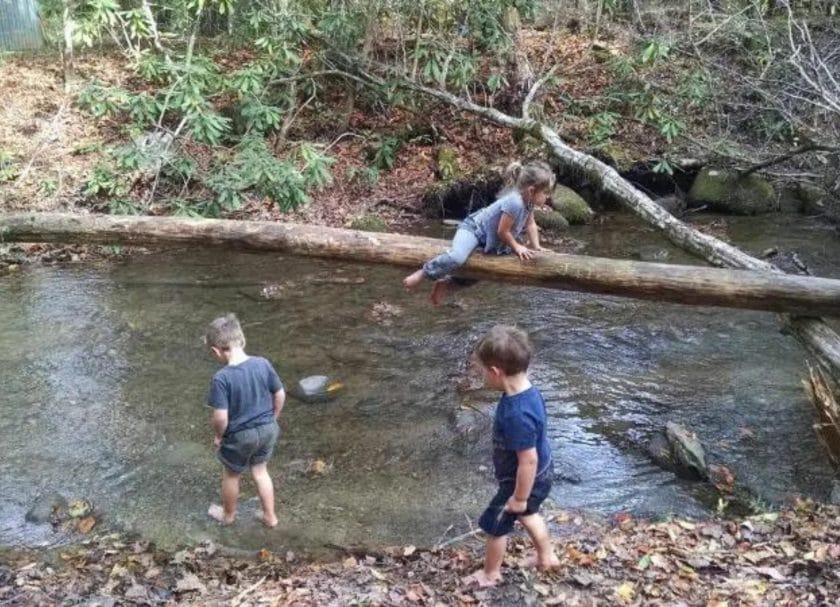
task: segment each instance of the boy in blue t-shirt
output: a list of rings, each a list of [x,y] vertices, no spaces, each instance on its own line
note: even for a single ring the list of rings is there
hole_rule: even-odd
[[[476,345],[475,356],[483,373],[485,385],[503,392],[496,409],[493,430],[493,462],[499,489],[479,520],[479,527],[488,534],[484,567],[467,578],[466,582],[486,586],[495,585],[501,578],[501,567],[507,545],[507,537],[513,529],[515,521],[519,520],[528,533],[536,549],[536,565],[543,570],[556,568],[559,563],[552,546],[544,519],[538,514],[540,506],[550,492],[553,473],[551,451],[547,436],[545,403],[539,391],[531,385],[527,373],[532,353],[532,347],[527,335],[522,331],[512,326],[496,326]]]
[[[206,331],[205,342],[215,358],[226,365],[213,375],[207,404],[213,408],[212,423],[215,433],[213,444],[224,467],[221,492],[223,505],[211,504],[207,514],[223,524],[231,524],[235,517],[242,473],[249,467],[255,482],[262,508],[260,518],[267,527],[274,527],[278,523],[274,505],[274,487],[266,466],[281,431],[277,420],[285,402],[285,394],[281,380],[269,361],[261,357],[249,356],[244,352],[245,338],[238,320],[233,313],[213,320]]]

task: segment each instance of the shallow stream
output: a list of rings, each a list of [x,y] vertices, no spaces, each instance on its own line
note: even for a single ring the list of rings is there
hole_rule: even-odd
[[[707,514],[715,499],[704,485],[680,480],[654,465],[643,450],[645,439],[669,420],[682,422],[698,434],[713,461],[730,466],[740,483],[769,505],[796,493],[826,498],[832,471],[812,428],[814,415],[799,383],[805,372],[804,353],[793,338],[782,335],[773,314],[661,304],[574,293],[484,283],[456,295],[455,304],[434,310],[421,293],[405,294],[400,287],[401,270],[242,252],[169,250],[118,262],[35,268],[0,277],[0,361],[3,367],[3,398],[0,404],[0,546],[46,546],[64,540],[48,526],[24,522],[25,514],[37,496],[51,492],[91,500],[107,525],[137,532],[167,547],[207,539],[242,548],[317,550],[329,544],[430,544],[466,531],[494,490],[486,438],[469,447],[457,438],[451,419],[463,396],[457,389],[471,341],[495,323],[518,323],[531,333],[538,353],[531,377],[547,397],[553,446],[562,475],[551,496],[556,506],[609,512],[627,510],[646,515]],[[287,385],[305,375],[326,374],[344,383],[345,389],[333,403],[304,404],[290,398],[283,419],[284,434],[270,468],[277,479],[279,530],[266,532],[251,518],[257,507],[252,484],[244,483],[240,524],[222,530],[205,517],[207,505],[217,499],[221,469],[212,452],[206,389],[217,364],[204,351],[201,338],[205,323],[226,310],[238,312],[248,338],[248,351],[272,358]],[[751,253],[773,246],[796,249],[815,274],[840,278],[840,239],[832,229],[806,219],[781,217],[726,219],[726,234]],[[615,216],[604,224],[572,230],[588,254],[630,258],[646,247],[663,247],[677,263],[693,262],[629,217]],[[282,284],[268,300],[259,293],[268,284]],[[321,475],[307,471],[317,459],[327,465]]]

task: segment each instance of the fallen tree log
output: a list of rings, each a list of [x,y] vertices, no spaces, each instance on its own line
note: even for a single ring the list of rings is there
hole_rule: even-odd
[[[404,80],[399,81],[402,86],[437,99],[461,110],[469,112],[501,126],[529,133],[543,141],[562,165],[583,174],[603,191],[610,194],[646,222],[661,230],[671,242],[717,266],[781,273],[780,269],[765,261],[757,259],[729,244],[692,228],[672,215],[627,181],[612,167],[592,156],[579,151],[566,144],[558,133],[547,125],[531,118],[528,111],[539,86],[545,81],[540,79],[529,93],[524,104],[522,117],[511,116],[493,108],[480,105],[447,92]],[[784,329],[794,335],[835,381],[840,385],[840,336],[822,320],[807,316],[785,316],[781,317]],[[373,86],[383,86],[384,80],[355,63],[346,56],[339,54],[349,69],[357,74],[359,80]]]
[[[543,253],[531,262],[522,262],[514,257],[472,255],[464,267],[463,275],[497,281],[684,304],[715,306],[817,315],[840,315],[840,280],[762,272],[642,262],[550,253]],[[141,245],[185,245],[222,246],[360,262],[382,263],[409,268],[419,267],[424,261],[445,249],[449,243],[436,239],[284,223],[155,217],[55,214],[14,214],[0,217],[0,241],[13,241]]]

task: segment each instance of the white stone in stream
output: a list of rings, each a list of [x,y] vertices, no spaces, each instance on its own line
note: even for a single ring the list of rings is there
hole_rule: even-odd
[[[331,381],[329,377],[321,375],[315,375],[303,378],[297,382],[293,395],[305,402],[324,402],[330,400],[335,397],[340,390],[341,385]]]

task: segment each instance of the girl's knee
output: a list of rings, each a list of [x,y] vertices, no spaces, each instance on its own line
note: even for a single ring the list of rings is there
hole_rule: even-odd
[[[448,253],[450,258],[456,263],[460,266],[464,264],[467,260],[472,252],[473,251],[450,250]]]

